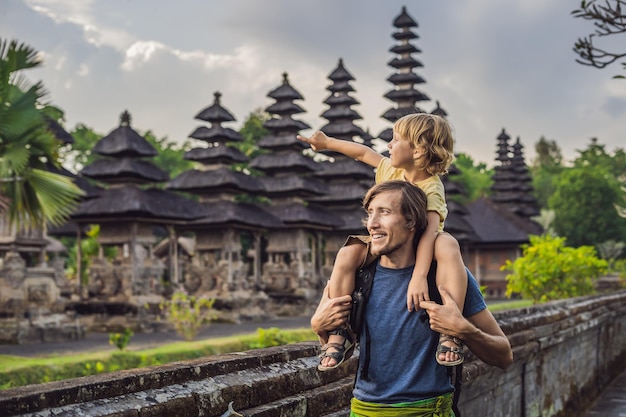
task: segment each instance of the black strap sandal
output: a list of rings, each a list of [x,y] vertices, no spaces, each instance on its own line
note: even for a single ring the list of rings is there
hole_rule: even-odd
[[[335,369],[351,357],[356,345],[353,340],[349,332],[344,328],[340,328],[329,332],[329,335],[338,335],[344,337],[344,343],[332,343],[330,342],[321,347],[322,352],[320,355],[320,363],[318,366],[318,371],[326,371]],[[322,366],[321,361],[327,357],[335,360],[335,365],[331,366]],[[329,347],[335,350],[331,352],[328,352]]]
[[[463,342],[459,338],[444,334],[440,334],[439,342],[435,356],[438,364],[445,366],[455,366],[460,364],[464,362],[464,357]],[[439,355],[448,352],[455,353],[458,357],[458,359],[454,361],[447,361],[439,359]],[[449,341],[457,345],[454,347],[449,347],[442,344]]]

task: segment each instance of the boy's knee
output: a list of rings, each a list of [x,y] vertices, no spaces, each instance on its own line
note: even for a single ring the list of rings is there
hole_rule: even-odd
[[[363,245],[352,244],[352,245],[343,246],[338,250],[336,258],[337,262],[339,262],[343,265],[348,265],[356,267],[361,264],[360,263],[364,257],[367,251],[367,246]]]
[[[460,246],[457,240],[448,233],[440,233],[437,237],[435,241],[435,254],[438,260],[442,260],[448,258],[456,258],[460,253]]]

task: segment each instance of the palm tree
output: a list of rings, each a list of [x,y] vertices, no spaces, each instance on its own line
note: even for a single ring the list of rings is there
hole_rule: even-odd
[[[39,66],[41,62],[35,50],[25,44],[19,44],[14,40],[9,43],[0,38],[0,210],[18,230],[41,229],[49,223],[55,225],[61,224],[68,219],[83,192],[69,178],[48,171],[47,165],[58,166],[58,149],[60,144],[48,130],[43,115],[45,107],[41,101],[46,94],[40,81],[31,86],[19,71]]]

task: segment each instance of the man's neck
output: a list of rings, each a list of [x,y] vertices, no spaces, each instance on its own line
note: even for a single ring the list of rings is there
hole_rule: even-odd
[[[397,250],[390,254],[382,255],[379,262],[381,266],[392,269],[401,269],[415,264],[416,259],[415,258],[416,253],[411,248],[411,251],[403,250]]]

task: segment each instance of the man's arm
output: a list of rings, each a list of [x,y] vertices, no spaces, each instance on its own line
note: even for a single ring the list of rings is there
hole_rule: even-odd
[[[513,356],[510,344],[508,339],[489,310],[485,309],[467,319],[463,317],[457,305],[444,288],[439,288],[442,299],[442,306],[432,301],[419,303],[428,312],[431,329],[437,332],[455,336],[461,339],[479,359],[490,365],[505,369],[513,362]]]
[[[328,343],[328,331],[345,326],[347,323],[347,318],[351,309],[351,295],[346,295],[330,299],[328,294],[329,288],[329,284],[327,284],[324,289],[323,293],[318,306],[314,314],[311,318],[311,329],[316,332],[322,345]]]

